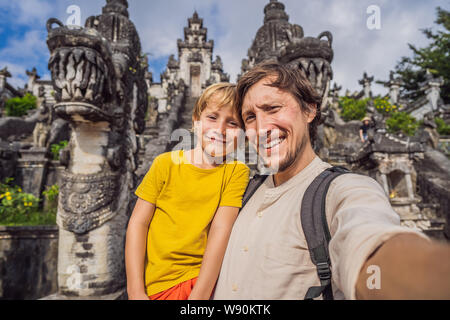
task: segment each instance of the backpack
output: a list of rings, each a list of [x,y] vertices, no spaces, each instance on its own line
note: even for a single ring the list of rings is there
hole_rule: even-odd
[[[318,297],[322,294],[324,300],[333,300],[333,295],[331,285],[331,263],[328,250],[328,245],[331,238],[326,217],[325,206],[327,192],[331,182],[337,177],[346,173],[351,173],[348,169],[339,166],[335,166],[325,170],[315,178],[305,191],[301,205],[301,223],[303,231],[305,235],[312,262],[315,264],[320,282],[320,286],[309,287],[304,299],[309,300]],[[248,201],[267,177],[267,175],[255,175],[250,181],[243,196],[242,209]]]

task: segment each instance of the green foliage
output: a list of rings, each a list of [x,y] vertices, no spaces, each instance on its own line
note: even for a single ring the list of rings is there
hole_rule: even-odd
[[[341,116],[344,121],[360,120],[365,117],[367,104],[369,98],[359,100],[347,97],[339,97],[339,103],[341,110]]]
[[[450,135],[450,125],[445,123],[445,122],[443,119],[439,118],[435,118],[435,122],[437,126],[436,131],[441,135]]]
[[[393,114],[394,112],[398,111],[398,106],[394,105],[393,105],[389,102],[388,98],[384,98],[378,97],[374,99],[374,105],[378,112],[384,115],[385,116],[389,116]]]
[[[59,190],[59,186],[55,184],[49,187],[44,191],[42,193],[46,200],[45,204],[46,202],[45,210],[50,213],[55,215],[56,217],[58,201]]]
[[[29,93],[28,93],[23,97],[15,97],[7,100],[5,104],[5,108],[6,116],[14,116],[19,117],[27,114],[28,110],[35,109],[37,105],[36,104],[37,98]]]
[[[46,225],[50,224],[54,225],[56,222],[56,209],[43,212],[39,210],[39,199],[32,194],[24,193],[20,187],[12,184],[13,178],[8,178],[2,183],[0,183],[0,225],[14,226],[23,225]],[[53,197],[54,190],[49,192]]]
[[[414,117],[405,112],[393,112],[390,117],[386,119],[386,126],[389,132],[394,133],[402,133],[409,136],[413,136],[420,124]]]
[[[425,79],[426,69],[436,76],[442,76],[445,82],[441,88],[441,96],[446,104],[450,103],[450,12],[437,6],[437,17],[436,24],[442,26],[441,30],[434,32],[430,29],[421,30],[431,43],[425,48],[416,48],[414,45],[408,44],[413,53],[413,57],[402,57],[400,61],[395,68],[396,73],[402,77],[404,82],[404,89],[402,93],[405,98],[414,100],[424,95],[420,85]]]
[[[68,144],[68,142],[67,140],[63,140],[56,144],[52,144],[50,147],[51,152],[53,156],[53,160],[59,160],[59,154],[60,150],[64,149]]]

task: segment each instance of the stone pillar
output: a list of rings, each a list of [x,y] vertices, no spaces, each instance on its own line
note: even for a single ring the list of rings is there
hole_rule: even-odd
[[[5,89],[6,85],[6,80],[7,78],[11,77],[11,75],[9,71],[8,72],[7,67],[6,67],[1,70],[0,71],[0,93]]]
[[[370,98],[372,94],[371,91],[371,82],[373,82],[374,78],[373,76],[369,78],[366,72],[363,73],[363,77],[360,81],[359,79],[359,84],[363,85],[363,89],[364,93],[363,97],[366,98]]]
[[[405,173],[404,180],[405,178],[407,188],[408,198],[413,199],[415,198],[414,189],[413,191],[413,186],[412,182],[411,173],[407,172],[409,173]]]
[[[49,161],[46,148],[33,148],[29,150],[20,150],[19,152],[21,156],[18,160],[18,162],[16,170],[17,184],[22,186],[23,192],[30,193],[39,198],[41,198],[41,193],[46,182],[47,169]]]
[[[33,94],[37,96],[37,92],[33,91],[36,80],[37,80],[41,77],[37,74],[37,72],[36,68],[33,68],[32,71],[26,71],[26,75],[28,76],[27,90]]]
[[[400,86],[396,84],[391,84],[389,88],[389,102],[392,104],[397,104],[400,90]]]
[[[0,92],[4,92],[3,91],[6,85],[6,77],[2,74],[0,74]]]
[[[389,88],[389,102],[392,104],[397,104],[399,101],[400,88],[404,83],[402,79],[398,77],[396,78],[394,77],[394,73],[392,70],[389,77],[389,81],[385,82],[384,86]]]
[[[389,197],[390,191],[389,193],[389,189],[387,177],[385,173],[382,173],[381,175],[382,185],[385,192],[388,197]]]
[[[425,91],[428,101],[428,102],[431,107],[433,111],[437,111],[438,107],[438,101],[440,97],[440,87],[443,83],[443,78],[441,77],[439,78],[428,81],[426,91]]]

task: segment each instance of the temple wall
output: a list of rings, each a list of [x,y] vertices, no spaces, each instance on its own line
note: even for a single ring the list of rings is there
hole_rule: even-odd
[[[57,265],[58,243],[58,230],[57,226],[40,226],[10,227],[0,226],[0,299],[37,299],[53,293],[57,291]]]

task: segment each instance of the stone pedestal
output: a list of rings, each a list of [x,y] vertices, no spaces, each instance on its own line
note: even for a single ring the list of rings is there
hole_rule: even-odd
[[[22,300],[35,299],[52,293],[57,291],[57,265],[58,243],[58,226],[0,226],[0,300]]]
[[[30,193],[39,198],[40,198],[45,184],[45,179],[49,160],[47,157],[47,152],[46,148],[34,148],[27,150],[20,150],[20,157],[18,160],[16,170],[16,184],[22,186],[23,192]]]
[[[50,295],[40,299],[38,300],[125,300],[127,299],[127,295],[125,291],[123,292],[106,295],[98,296],[78,297],[71,297],[59,294],[58,293]]]

